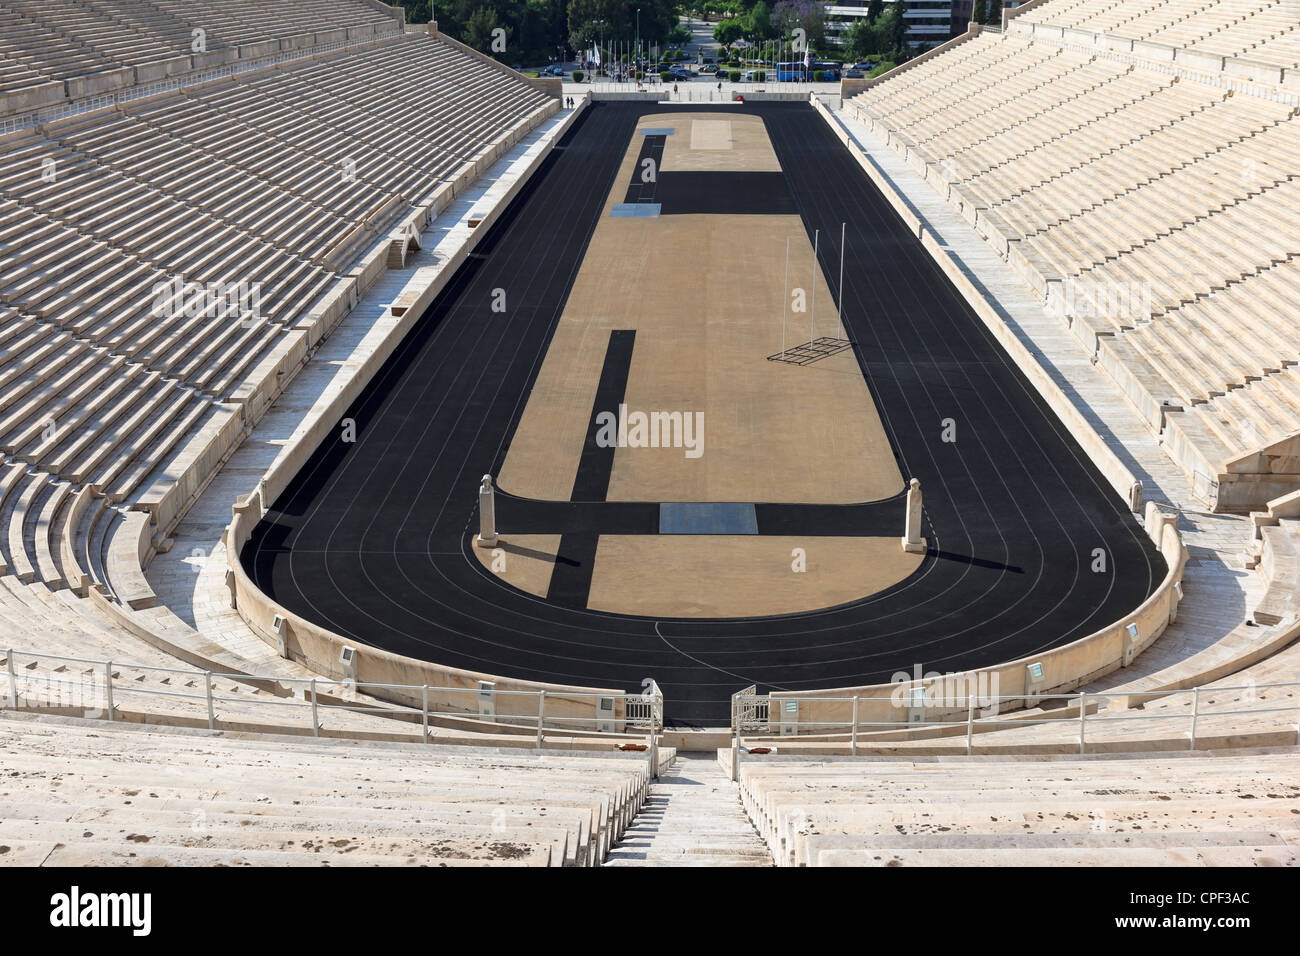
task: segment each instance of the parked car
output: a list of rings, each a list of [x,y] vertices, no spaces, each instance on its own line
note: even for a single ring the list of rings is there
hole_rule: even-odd
[[[707,65],[703,66],[700,72],[703,74],[716,74],[718,71],[718,67],[712,63]]]
[[[853,63],[851,69],[865,72],[869,72],[875,68],[876,64],[869,61],[861,61],[863,62]]]
[[[550,65],[540,71],[541,75],[562,78],[565,76],[565,71],[557,65]]]
[[[855,68],[848,68],[843,75],[845,79],[860,79],[865,78],[864,72]]]

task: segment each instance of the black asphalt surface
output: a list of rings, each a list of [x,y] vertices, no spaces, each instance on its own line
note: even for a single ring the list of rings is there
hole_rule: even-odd
[[[844,305],[848,330],[902,472],[922,481],[929,552],[916,574],[883,592],[837,608],[777,617],[722,620],[660,620],[593,612],[571,605],[590,577],[589,550],[599,532],[656,533],[659,503],[608,503],[580,488],[574,502],[533,502],[497,494],[500,530],[562,533],[556,603],[522,593],[499,580],[470,553],[480,476],[497,474],[602,208],[615,177],[640,115],[673,110],[670,105],[606,102],[590,107],[347,414],[357,422],[357,442],[327,441],[259,524],[241,557],[251,576],[275,601],[337,632],[395,652],[506,676],[638,690],[649,676],[663,688],[670,724],[726,725],[730,694],[754,682],[760,690],[824,688],[887,681],[897,672],[952,671],[988,665],[1064,644],[1122,618],[1151,593],[1165,572],[1165,563],[1103,479],[819,117],[805,104],[771,103],[718,108],[723,116],[739,111],[763,117],[804,228],[821,230],[822,267],[837,294],[840,221],[848,221]],[[759,504],[759,533],[810,536],[830,534],[902,534],[902,496],[858,505]],[[507,289],[507,312],[491,311],[495,288]],[[1095,548],[1105,551],[1105,571],[1094,572]],[[941,440],[949,418],[957,441]]]
[[[644,135],[631,179],[625,192],[623,202],[628,204],[659,203],[662,215],[690,214],[795,215],[797,210],[784,173],[755,171],[712,172],[704,171],[674,171],[661,169],[667,135]]]

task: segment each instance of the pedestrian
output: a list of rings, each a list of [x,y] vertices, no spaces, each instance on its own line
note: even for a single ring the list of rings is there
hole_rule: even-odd
[[[673,91],[675,97],[678,93],[678,84],[674,82]]]

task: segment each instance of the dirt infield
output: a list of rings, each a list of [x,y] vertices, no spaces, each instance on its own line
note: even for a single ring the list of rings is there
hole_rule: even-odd
[[[676,618],[745,617],[794,613],[847,603],[885,589],[919,568],[922,555],[903,553],[897,538],[856,538],[759,535],[607,535],[600,537],[588,606],[594,610]]]
[[[596,487],[607,501],[852,503],[898,495],[904,483],[855,355],[847,349],[808,366],[770,360],[785,347],[821,336],[842,337],[838,310],[799,217],[786,214],[666,214],[651,218],[615,217],[646,157],[660,155],[644,133],[664,134],[659,174],[699,173],[674,195],[678,205],[714,183],[730,185],[742,199],[749,182],[732,175],[781,171],[760,116],[690,113],[646,115],[629,142],[500,475],[500,487],[518,497],[585,501]],[[583,548],[583,559],[592,563],[577,581],[568,567],[555,579],[531,557],[528,570],[506,572],[502,580],[545,598],[553,581],[590,609],[662,617],[750,616],[787,613],[841,604],[895,585],[920,564],[888,539],[821,539],[815,569],[796,576],[790,570],[791,541],[753,536],[601,535]],[[633,440],[615,449],[607,481],[580,481],[584,449],[593,423],[593,402],[637,414],[690,418],[693,448],[682,447],[656,432],[649,447]],[[635,332],[627,369],[607,368],[606,345],[614,329]],[[614,374],[623,394],[597,395],[602,374]]]
[[[522,497],[568,500],[572,490],[609,330],[632,329],[637,333],[626,398],[627,409],[703,413],[704,452],[690,459],[677,448],[618,448],[607,498],[631,501],[768,501],[851,502],[875,500],[897,494],[904,486],[868,388],[851,352],[846,351],[811,366],[800,367],[767,360],[782,349],[782,308],[786,293],[786,239],[790,245],[790,289],[802,289],[809,312],[789,312],[788,344],[810,339],[813,302],[817,307],[817,335],[839,335],[838,313],[822,269],[814,269],[811,244],[797,216],[739,215],[675,215],[649,219],[614,219],[610,214],[634,174],[641,136],[631,140],[499,476],[500,487]],[[664,151],[664,172],[700,154],[699,168],[768,168],[776,159],[759,116],[699,114],[699,122],[724,123],[738,140],[734,149],[690,149],[688,128],[698,114],[660,114],[645,117],[637,128],[675,128]],[[723,155],[731,164],[710,163]]]

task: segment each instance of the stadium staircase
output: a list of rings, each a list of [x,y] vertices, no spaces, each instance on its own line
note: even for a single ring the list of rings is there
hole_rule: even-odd
[[[713,754],[677,754],[676,761],[651,784],[646,802],[605,861],[605,866],[772,866],[772,855],[757,834],[740,801],[738,786],[728,779]]]

